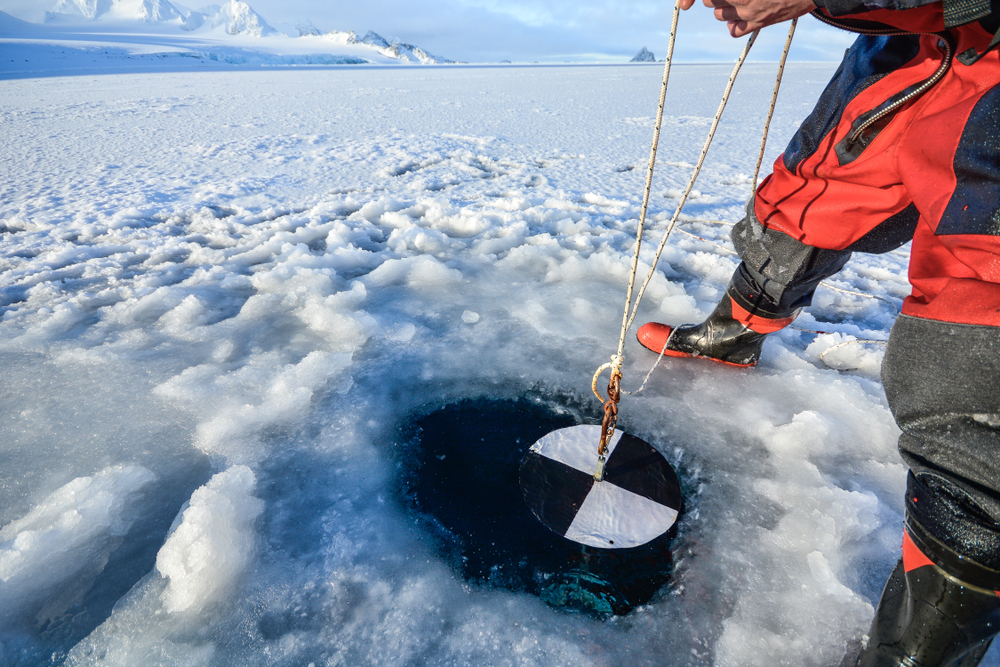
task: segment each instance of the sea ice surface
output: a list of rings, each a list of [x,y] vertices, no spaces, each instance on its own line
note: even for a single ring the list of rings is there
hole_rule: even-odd
[[[826,334],[790,329],[768,337],[761,366],[745,372],[687,360],[664,360],[643,392],[623,398],[619,426],[660,448],[677,467],[693,499],[681,520],[674,582],[629,615],[604,622],[556,611],[530,595],[466,583],[443,561],[398,494],[402,460],[397,428],[413,413],[467,398],[510,399],[532,392],[558,402],[589,402],[591,375],[616,349],[661,72],[642,66],[359,68],[133,74],[0,81],[0,116],[6,156],[0,166],[0,511],[0,665],[739,665],[834,666],[867,629],[880,588],[899,553],[905,469],[894,448],[897,435],[878,377],[882,347],[862,340],[885,339],[907,287],[908,250],[855,258],[830,284],[879,296],[880,301],[821,287],[799,324]],[[743,73],[699,184],[647,292],[638,321],[692,322],[711,312],[736,264],[727,236],[747,197],[775,67],[752,63]],[[730,67],[698,64],[674,69],[641,267],[644,272],[690,173]],[[767,159],[776,158],[834,70],[831,64],[794,63],[787,72]],[[655,360],[628,334],[624,389],[635,390]]]

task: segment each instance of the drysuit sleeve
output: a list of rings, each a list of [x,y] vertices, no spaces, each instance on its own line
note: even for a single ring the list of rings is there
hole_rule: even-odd
[[[901,10],[912,9],[941,2],[943,0],[813,0],[818,8],[825,10],[830,16],[837,17],[841,16],[859,14],[878,9]],[[990,0],[986,0],[988,6]]]
[[[1000,24],[1000,0],[813,0],[819,10],[834,18],[844,17],[863,18],[864,13],[882,10],[897,11],[901,12],[921,8],[930,8],[936,4],[943,17],[944,28],[952,28],[979,20],[988,32],[996,32]],[[923,32],[917,29],[913,32]]]

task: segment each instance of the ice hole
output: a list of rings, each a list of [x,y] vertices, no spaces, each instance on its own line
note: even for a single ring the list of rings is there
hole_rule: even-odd
[[[529,398],[514,400],[469,399],[413,416],[403,429],[404,451],[413,452],[403,483],[404,499],[423,525],[442,557],[471,584],[529,592],[556,608],[604,619],[624,614],[645,603],[670,580],[672,565],[670,543],[676,528],[646,545],[630,549],[606,550],[583,546],[553,533],[537,520],[524,503],[518,481],[519,463],[529,447],[548,432],[582,423],[599,423],[595,415]]]

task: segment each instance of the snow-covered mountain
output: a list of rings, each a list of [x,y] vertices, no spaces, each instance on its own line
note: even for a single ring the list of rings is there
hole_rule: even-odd
[[[285,34],[291,36],[317,36],[322,34],[322,31],[315,26],[309,19],[301,19],[286,26],[278,26],[278,29]]]
[[[118,21],[161,22],[182,22],[183,16],[168,0],[60,0],[48,14],[49,21],[63,16],[90,19],[106,19]]]
[[[280,31],[273,27],[244,0],[229,0],[221,5],[212,5],[196,10],[165,0],[58,0],[51,10],[46,12],[46,23],[85,22],[113,23],[118,27],[132,23],[145,25],[156,24],[189,32],[211,32],[234,36],[293,38],[313,55],[316,48],[336,46],[351,47],[350,58],[375,61],[384,58],[397,61],[426,64],[449,63],[454,61],[434,55],[419,47],[396,39],[391,42],[373,31],[369,31],[361,40],[354,32],[332,31],[324,34],[310,21],[304,18],[282,26]],[[294,50],[294,46],[283,44],[282,51]],[[363,52],[371,54],[370,59]]]
[[[655,62],[656,60],[655,55],[651,52],[644,46],[632,59],[630,62]]]
[[[239,0],[229,0],[214,17],[212,25],[216,27],[224,27],[226,32],[231,35],[243,34],[260,37],[277,32],[258,14],[246,3]]]
[[[359,42],[380,48],[389,48],[390,44],[387,40],[377,33],[370,30]]]
[[[230,35],[264,36],[278,33],[248,4],[240,0],[230,0],[221,6],[215,5],[196,11],[180,8],[165,0],[59,0],[52,10],[46,13],[47,22],[80,19],[105,22],[126,23],[132,22],[174,24],[190,32],[204,27],[221,28]]]
[[[383,55],[407,62],[418,62],[424,64],[454,63],[454,61],[433,55],[421,48],[398,40],[390,42],[374,31],[369,31],[359,42],[376,47]]]
[[[388,52],[383,50],[383,54],[405,61],[414,62],[419,62],[423,64],[430,64],[453,63],[454,61],[435,56],[420,48],[403,42],[397,42],[389,46]]]

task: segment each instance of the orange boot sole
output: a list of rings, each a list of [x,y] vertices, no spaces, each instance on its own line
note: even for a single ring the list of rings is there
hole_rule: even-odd
[[[678,358],[686,358],[701,359],[736,368],[752,368],[757,363],[745,364],[739,364],[718,359],[708,356],[697,355],[665,348],[673,327],[669,325],[653,322],[649,322],[639,328],[636,334],[637,340],[641,345],[657,354]]]

